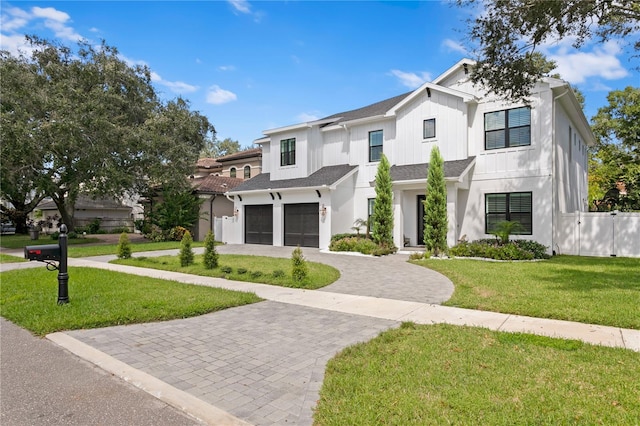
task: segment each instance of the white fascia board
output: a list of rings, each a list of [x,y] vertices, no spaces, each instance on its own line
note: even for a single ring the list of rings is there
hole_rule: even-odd
[[[363,118],[347,121],[342,122],[338,124],[330,126],[327,126],[321,129],[323,132],[342,129],[346,127],[350,127],[376,121],[385,120],[391,118],[384,115],[377,115],[375,116],[365,117]]]
[[[263,131],[264,135],[270,135],[276,133],[305,129],[333,122],[338,120],[341,118],[334,118],[328,119],[324,119],[308,122],[291,125],[278,128],[270,129]]]
[[[467,103],[472,102],[477,102],[477,98],[473,95],[457,90],[444,87],[430,82],[426,82],[411,94],[405,98],[386,113],[384,117],[391,117],[396,115],[396,112],[412,101],[418,96],[428,89],[430,90],[439,92],[462,98],[463,102]]]
[[[265,137],[258,139],[254,140],[253,144],[261,144],[270,142],[270,137]]]
[[[473,60],[468,58],[463,58],[454,65],[447,70],[431,82],[434,84],[438,84],[447,78],[455,72],[466,63],[470,66],[474,66],[477,62]]]
[[[542,80],[549,83],[554,97],[562,93],[560,89],[565,89],[569,91],[566,96],[570,105],[567,105],[567,112],[579,129],[581,134],[586,138],[585,143],[589,146],[595,146],[596,140],[591,128],[585,116],[581,106],[575,95],[575,94],[569,83],[561,80],[550,78],[546,78]],[[565,96],[559,100],[563,103]]]
[[[299,187],[275,188],[258,189],[254,190],[242,191],[237,191],[229,194],[230,196],[239,195],[264,194],[267,193],[275,193],[279,192],[283,193],[288,192],[293,192],[329,190],[335,189],[334,186],[320,185],[321,186]]]
[[[466,175],[470,172],[471,168],[475,165],[477,156],[476,158],[473,159],[456,180],[459,182],[463,182],[464,179]]]

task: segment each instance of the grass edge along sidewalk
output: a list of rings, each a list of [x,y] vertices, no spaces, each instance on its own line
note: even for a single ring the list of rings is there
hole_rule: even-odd
[[[554,319],[640,330],[640,316],[637,311],[640,304],[640,259],[630,258],[603,258],[568,256],[556,256],[551,259],[537,262],[493,262],[465,259],[410,261],[416,264],[439,272],[451,279],[455,287],[454,295],[442,305],[542,318]]]
[[[2,291],[0,295],[0,306],[2,316],[40,336],[58,331],[170,320],[196,316],[232,307],[258,302],[262,300],[254,294],[204,286],[199,286],[105,270],[81,267],[72,267],[69,272],[73,277],[73,284],[69,289],[70,303],[60,306],[56,304],[57,284],[56,275],[44,268],[8,271],[2,272]]]

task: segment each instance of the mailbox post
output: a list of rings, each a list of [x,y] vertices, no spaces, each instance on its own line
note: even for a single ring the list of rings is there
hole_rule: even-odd
[[[47,263],[47,270],[51,267],[58,270],[58,298],[57,303],[61,305],[69,303],[68,290],[68,280],[69,278],[67,269],[68,247],[67,249],[68,238],[66,225],[62,224],[60,228],[60,232],[58,240],[58,244],[29,246],[25,247],[24,252],[25,258],[31,261],[33,260]],[[58,262],[58,265],[53,264],[54,260]]]

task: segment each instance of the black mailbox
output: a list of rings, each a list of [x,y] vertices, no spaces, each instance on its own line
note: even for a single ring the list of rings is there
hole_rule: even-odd
[[[24,253],[25,259],[39,261],[61,261],[61,250],[59,244],[52,244],[49,245],[25,246]]]

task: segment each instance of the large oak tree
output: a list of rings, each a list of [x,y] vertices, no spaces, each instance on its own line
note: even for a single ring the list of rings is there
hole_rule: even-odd
[[[103,43],[96,47],[85,41],[79,42],[76,50],[41,39],[28,37],[34,50],[30,56],[22,54],[17,57],[3,51],[0,55],[3,79],[1,103],[2,121],[2,197],[13,204],[16,210],[33,208],[29,203],[47,195],[55,202],[65,224],[72,230],[75,203],[79,195],[119,197],[126,193],[144,193],[150,186],[187,184],[184,177],[191,173],[200,152],[215,131],[206,117],[189,109],[188,102],[180,98],[165,103],[159,99],[151,82],[150,71],[146,66],[130,65],[120,58],[117,49]]]
[[[479,16],[469,21],[469,39],[477,48],[477,63],[471,73],[472,80],[488,87],[498,94],[514,100],[526,99],[537,81],[555,68],[555,63],[546,59],[537,49],[546,43],[568,39],[573,40],[573,46],[579,48],[592,39],[604,42],[611,40],[619,40],[636,51],[640,51],[640,2],[632,0],[561,0],[455,0],[459,6],[467,8],[479,5],[484,9]]]

